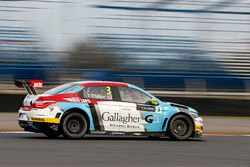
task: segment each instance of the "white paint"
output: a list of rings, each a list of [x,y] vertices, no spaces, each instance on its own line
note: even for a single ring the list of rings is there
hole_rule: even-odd
[[[56,114],[58,113],[62,113],[62,110],[56,105],[52,105],[43,109],[36,109],[34,108],[30,111],[25,111],[21,109],[19,110],[19,114],[20,116],[18,120],[28,121],[26,120],[30,118],[30,117],[34,117],[49,118],[55,118]]]
[[[109,102],[108,102],[98,102],[99,114],[99,122],[103,124],[105,131],[113,131],[134,132],[144,132],[144,125],[143,125],[145,122],[141,116],[140,111],[136,110],[136,104],[132,103]]]

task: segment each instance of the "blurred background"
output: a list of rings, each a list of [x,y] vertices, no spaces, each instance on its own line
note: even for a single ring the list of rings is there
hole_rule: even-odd
[[[2,112],[16,112],[22,101],[26,90],[17,89],[13,84],[15,79],[42,79],[45,83],[44,90],[67,82],[83,80],[106,80],[127,82],[143,88],[164,100],[182,103],[196,108],[204,115],[231,115],[250,116],[250,0],[156,0],[91,0],[87,1],[81,0],[0,0],[0,93]]]

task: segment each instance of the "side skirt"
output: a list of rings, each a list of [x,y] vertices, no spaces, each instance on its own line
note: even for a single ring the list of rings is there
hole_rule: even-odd
[[[167,135],[163,132],[121,132],[105,131],[90,131],[89,134],[98,135],[104,135],[119,136],[146,136],[159,137],[163,137]]]

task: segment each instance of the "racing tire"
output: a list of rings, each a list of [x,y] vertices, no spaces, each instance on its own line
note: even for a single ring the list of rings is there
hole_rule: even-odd
[[[47,132],[43,132],[47,137],[53,139],[58,138],[61,134],[61,132],[57,131],[45,131]]]
[[[171,139],[178,140],[185,140],[189,138],[192,134],[194,129],[192,119],[185,115],[176,115],[170,120],[169,127],[169,136]]]
[[[82,114],[75,112],[74,112],[65,116],[62,123],[62,132],[64,137],[70,139],[79,139],[83,137],[86,133],[88,129],[88,124],[86,118]]]

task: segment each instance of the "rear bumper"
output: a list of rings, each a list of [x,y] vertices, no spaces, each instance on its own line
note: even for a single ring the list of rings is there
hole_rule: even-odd
[[[59,129],[59,124],[47,123],[38,122],[24,121],[19,121],[19,126],[25,130],[25,131],[34,132],[43,132],[51,130],[56,131],[60,130]]]
[[[58,106],[54,105],[43,109],[38,109],[34,108],[29,111],[26,111],[21,109],[18,111],[19,115],[19,116],[18,120],[21,121],[41,122],[46,123],[53,123],[58,124],[60,123],[60,119],[62,115],[62,112]]]
[[[46,129],[51,129],[56,130],[60,123],[60,119],[62,115],[62,111],[56,106],[51,106],[51,107],[43,109],[33,109],[29,111],[25,111],[21,109],[19,111],[19,119],[18,117],[19,126],[25,130],[29,131],[33,131],[37,132]]]
[[[34,132],[38,132],[38,133],[43,131],[34,125],[33,124],[32,122],[24,121],[17,121],[19,122],[19,126],[25,130],[25,131]]]

